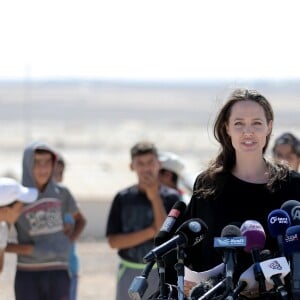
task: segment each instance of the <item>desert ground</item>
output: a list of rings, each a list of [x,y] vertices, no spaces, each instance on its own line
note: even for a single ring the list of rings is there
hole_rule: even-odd
[[[115,295],[115,289],[117,265],[117,257],[114,251],[112,251],[104,240],[100,241],[90,240],[88,241],[82,241],[77,244],[77,251],[80,261],[80,275],[78,287],[78,294],[77,299],[85,300],[114,299]],[[14,254],[6,254],[4,269],[0,277],[0,300],[13,300],[14,298],[13,286],[15,271],[15,266],[16,258]]]

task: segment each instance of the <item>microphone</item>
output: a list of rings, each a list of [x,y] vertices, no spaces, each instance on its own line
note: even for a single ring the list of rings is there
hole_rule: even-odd
[[[189,294],[189,299],[193,300],[197,300],[198,299],[206,293],[213,288],[214,285],[213,284],[211,280],[207,280],[199,283],[191,289],[190,293]]]
[[[282,204],[281,208],[289,214],[292,225],[300,225],[300,202],[296,200],[288,200]]]
[[[227,300],[236,299],[237,296],[241,293],[249,298],[255,298],[259,297],[259,287],[258,283],[255,278],[254,271],[254,264],[253,264],[246,270],[241,274],[237,285],[232,294],[225,299]],[[266,288],[267,291],[271,290],[274,286],[267,283]]]
[[[252,253],[254,262],[259,262],[259,251],[263,249],[265,245],[266,237],[265,232],[262,226],[258,221],[252,220],[247,220],[242,224],[240,229],[241,231],[242,236],[245,236],[247,240],[246,247],[244,248],[245,252],[250,253]]]
[[[274,285],[276,292],[280,295],[280,299],[284,299],[289,300],[289,296],[287,291],[282,281],[286,275],[290,272],[290,268],[286,258],[284,257],[276,257],[278,258],[274,258],[261,262],[260,265],[266,281]]]
[[[233,275],[235,266],[237,262],[236,259],[236,252],[237,248],[244,248],[246,245],[246,238],[241,235],[241,231],[237,226],[233,225],[228,225],[223,228],[221,234],[221,238],[214,238],[214,247],[219,248],[223,250],[223,261],[225,264],[225,269],[226,287],[228,292],[233,289]]]
[[[287,229],[284,241],[284,246],[286,253],[290,257],[291,275],[290,277],[292,298],[294,300],[299,300],[300,298],[300,243],[300,225],[295,225],[293,226],[292,226]]]
[[[173,206],[169,212],[167,217],[164,222],[160,230],[154,239],[154,246],[158,246],[165,242],[171,237],[172,237],[175,231],[179,224],[180,218],[184,212],[186,208],[186,204],[182,201],[177,201]]]
[[[265,249],[261,251],[260,252],[260,261],[264,261],[270,259],[274,257],[270,250],[269,249]]]
[[[251,253],[254,264],[253,267],[254,275],[259,284],[259,293],[262,294],[266,292],[265,279],[263,273],[259,264],[260,260],[260,250],[264,249],[266,238],[265,232],[262,226],[258,221],[252,220],[246,220],[241,226],[241,234],[247,238],[247,244],[244,249],[246,253]]]
[[[163,256],[179,246],[192,246],[198,243],[203,240],[208,230],[207,226],[204,221],[198,218],[194,218],[189,220],[185,222],[179,227],[175,233],[176,235],[172,238],[164,243],[148,252],[143,258],[145,263],[149,262],[155,259],[157,259]]]
[[[222,277],[223,279],[224,267],[225,267],[224,263],[222,263],[208,270],[200,272],[196,272],[191,270],[187,267],[185,267],[185,275],[184,279],[195,283],[198,282],[198,284],[193,287],[189,293],[189,296],[194,300],[198,299],[198,298],[206,293],[219,281],[218,279]]]
[[[182,216],[186,208],[186,204],[182,201],[177,201],[173,206],[169,212],[167,217],[162,225],[160,230],[154,239],[154,246],[158,246],[162,244],[172,237],[179,224],[181,223]],[[164,295],[168,294],[167,287],[165,280],[166,274],[165,263],[167,262],[160,260],[157,261],[158,266],[160,283],[160,292],[161,296]]]
[[[152,261],[148,263],[147,264],[143,270],[142,274],[140,276],[136,276],[132,282],[128,290],[128,294],[131,299],[136,300],[141,300],[144,294],[148,287],[148,284],[147,279],[151,271],[153,266],[155,263],[155,261]]]
[[[189,294],[189,299],[193,300],[206,299],[214,299],[211,297],[217,298],[217,293],[222,293],[225,287],[225,279],[224,279],[220,281],[220,276],[216,277],[214,277],[207,279],[204,281],[202,281],[192,288]]]
[[[244,289],[250,290],[254,290],[257,289],[258,291],[258,284],[256,280],[255,281],[253,266],[255,265],[251,265],[250,267],[241,274],[238,283],[238,285],[243,283],[247,284],[246,285]]]
[[[220,293],[222,293],[226,287],[226,278],[224,278],[224,279],[220,281],[209,290],[202,296],[197,300],[206,300],[211,299],[220,300],[224,298],[223,294],[220,295]],[[219,293],[218,295],[216,294]]]
[[[287,228],[291,226],[291,223],[289,215],[285,210],[281,209],[276,209],[269,213],[267,221],[268,225],[269,231],[272,237],[277,239],[278,249],[279,247],[279,252],[281,256],[284,256],[283,242],[283,238],[287,229]]]

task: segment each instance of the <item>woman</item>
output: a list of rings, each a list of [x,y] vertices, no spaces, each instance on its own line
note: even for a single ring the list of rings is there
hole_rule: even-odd
[[[276,252],[276,242],[270,238],[267,228],[267,216],[272,210],[280,208],[282,203],[290,199],[300,199],[300,176],[296,172],[290,171],[284,165],[274,164],[265,159],[264,155],[269,142],[272,131],[274,117],[272,107],[265,97],[255,90],[237,89],[231,95],[217,116],[214,126],[214,135],[220,146],[220,151],[216,158],[210,162],[208,168],[197,177],[194,187],[193,195],[187,210],[187,219],[194,218],[200,218],[208,224],[208,236],[196,246],[187,251],[186,265],[196,272],[208,270],[216,266],[222,262],[222,255],[214,249],[213,244],[214,237],[220,237],[222,229],[229,224],[241,224],[247,220],[255,220],[261,223],[267,236],[266,249]],[[235,276],[237,277],[253,263],[251,256],[242,250],[238,256]]]
[[[296,136],[289,132],[288,132],[279,136],[275,141],[272,150],[273,157],[277,160],[282,160],[287,162],[290,168],[296,171],[300,170],[299,169],[300,161],[300,142],[298,138]]]

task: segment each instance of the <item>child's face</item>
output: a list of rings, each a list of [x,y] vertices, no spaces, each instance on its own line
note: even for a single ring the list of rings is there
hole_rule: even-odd
[[[131,165],[131,169],[136,172],[138,177],[139,181],[143,181],[144,176],[149,176],[149,175],[157,178],[158,180],[158,175],[160,167],[160,163],[155,155],[150,153],[146,153],[148,154],[139,155],[133,158]]]
[[[22,210],[23,205],[24,204],[18,201],[17,201],[12,204],[12,205],[1,207],[0,208],[0,221],[4,221],[10,224],[14,224],[15,222],[18,218]]]
[[[34,157],[33,176],[37,186],[40,191],[47,184],[52,175],[54,166],[53,163],[53,157],[51,153],[44,153],[36,153],[35,152]]]
[[[53,176],[56,182],[62,182],[63,178],[64,166],[60,163],[56,163],[54,169]]]

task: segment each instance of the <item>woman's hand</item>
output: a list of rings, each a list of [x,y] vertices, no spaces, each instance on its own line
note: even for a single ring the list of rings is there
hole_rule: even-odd
[[[184,293],[186,297],[189,297],[190,292],[195,285],[196,287],[196,283],[191,281],[184,280]]]

